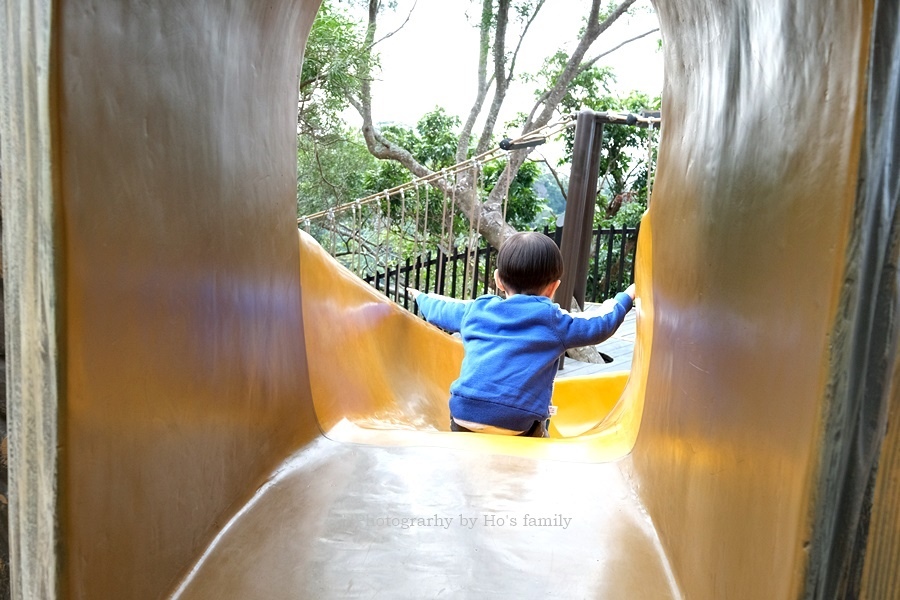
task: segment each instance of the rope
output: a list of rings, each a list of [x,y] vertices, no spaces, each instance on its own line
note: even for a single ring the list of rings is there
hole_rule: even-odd
[[[416,206],[415,215],[414,238],[414,251],[413,253],[414,257],[418,258],[420,253],[419,246],[419,219],[421,207],[421,192],[418,186],[416,188]]]
[[[507,219],[507,210],[511,189],[511,153],[507,152],[506,179],[506,190],[503,203],[502,212],[502,218],[505,223]]]
[[[465,265],[468,270],[473,271],[475,270],[471,260],[473,241],[474,219],[472,214],[467,215],[469,223],[469,228],[467,240],[466,255],[466,260]],[[472,169],[472,175],[473,183],[472,188],[473,200],[472,204],[473,210],[477,210],[477,204],[479,193],[475,184],[477,181],[477,168],[473,162]],[[469,289],[468,284],[468,272],[463,279],[463,285],[462,294],[464,300]]]
[[[436,283],[436,289],[442,293],[443,293],[443,289],[438,290],[443,274],[445,264],[445,260],[441,260],[441,255],[444,251],[441,247],[441,245],[446,243],[445,236],[446,231],[447,205],[448,196],[446,190],[443,190],[442,199],[441,230],[438,245],[439,254],[438,255],[438,259]],[[446,245],[449,249],[449,244]]]
[[[451,189],[451,201],[450,216],[448,236],[449,245],[448,248],[452,249],[455,245],[455,241],[454,226],[456,210],[456,193],[458,178],[455,174],[454,179]]]
[[[375,193],[360,199],[337,206],[329,210],[339,213],[349,209],[357,202],[364,205],[378,201],[386,195],[390,197],[404,191],[408,191],[420,185],[435,183],[449,175],[454,175],[471,169],[473,165],[483,164],[500,158],[507,152],[499,147],[484,152],[440,171],[433,172],[392,188]],[[511,141],[511,143],[524,143],[535,139],[549,137],[575,124],[576,115],[572,114],[564,117],[558,121],[545,125]],[[328,210],[321,210],[298,218],[298,223],[305,219],[314,220],[327,216]]]
[[[466,264],[472,271],[471,288],[468,276],[463,278],[463,297],[471,289],[473,296],[477,294],[478,275],[478,241],[482,216],[481,196],[484,189],[484,164],[506,156],[506,186],[502,208],[503,222],[507,219],[513,179],[511,167],[513,146],[526,147],[536,141],[542,141],[575,124],[576,113],[527,133],[515,140],[505,139],[501,146],[487,151],[452,166],[419,177],[405,183],[335,207],[299,217],[297,221],[311,234],[311,221],[327,216],[330,233],[331,255],[335,255],[338,233],[336,215],[351,210],[354,230],[347,241],[351,267],[355,262],[358,273],[362,268],[363,257],[360,231],[363,224],[362,206],[372,203],[376,204],[374,231],[375,242],[380,248],[379,253],[384,261],[384,275],[387,279],[390,259],[386,246],[391,242],[391,198],[399,193],[401,204],[400,224],[397,234],[402,242],[406,239],[406,191],[415,190],[416,200],[415,224],[412,238],[414,255],[419,261],[430,236],[428,229],[429,205],[429,185],[437,186],[443,191],[440,244],[447,235],[447,252],[452,253],[455,248],[454,224],[456,211],[456,195],[459,173],[472,173],[473,202],[471,207],[475,214],[467,213],[469,224]],[[600,121],[611,123],[634,125],[648,129],[647,144],[648,159],[647,176],[647,201],[649,205],[654,180],[653,139],[654,130],[659,128],[662,119],[652,116],[643,117],[631,114],[607,112],[595,114]],[[425,202],[422,234],[420,241],[419,215],[422,210],[421,186],[425,186]],[[375,279],[377,288],[377,273],[380,260],[375,256]],[[447,205],[448,187],[451,204],[448,224]],[[382,213],[380,203],[382,198],[386,201],[386,210]],[[357,237],[355,254],[353,250],[353,237]],[[439,276],[444,265],[439,265],[437,270]]]
[[[648,162],[647,185],[647,205],[649,206],[653,182],[654,171],[654,164],[652,152],[652,141],[654,128],[652,124],[648,127],[648,141],[647,145],[648,149]]]
[[[476,175],[478,179],[478,192],[475,198],[477,212],[476,217],[475,230],[476,234],[475,245],[475,264],[473,268],[473,281],[472,296],[474,299],[477,295],[478,265],[478,254],[477,256],[480,234],[480,226],[482,215],[482,208],[481,195],[484,190],[484,174],[483,165],[477,165]]]
[[[333,212],[329,210],[328,215],[329,227],[331,235],[330,236],[330,254],[334,256],[336,247],[335,234],[336,225],[335,224],[335,216]]]
[[[380,203],[374,207],[373,215],[374,221],[373,225],[374,239],[373,248],[377,246],[380,247],[379,237],[382,226],[380,215]],[[379,257],[377,254],[374,258],[374,276],[373,281],[376,291],[378,288],[378,277]],[[381,254],[380,249],[378,254]]]
[[[472,280],[471,295],[472,299],[476,297],[475,289],[476,289],[478,274],[478,253],[480,224],[482,211],[481,210],[481,197],[483,189],[481,175],[481,166],[478,162],[473,166],[474,186],[475,191],[473,201],[474,219],[472,219],[473,229],[470,245],[472,256],[472,263],[471,273]]]
[[[386,195],[385,197],[386,205],[385,228],[385,234],[382,239],[383,241],[380,253],[384,258],[385,290],[387,293],[388,273],[388,269],[390,264],[389,247],[389,239],[391,231],[390,197]]]
[[[425,248],[427,248],[428,241],[429,237],[428,225],[429,203],[429,187],[425,187],[424,199],[425,209],[424,207],[423,226],[423,254]]]
[[[456,193],[458,178],[455,174],[454,179],[451,189],[451,203],[448,233],[448,256],[453,256],[456,252],[456,239],[454,229],[456,209]],[[453,287],[453,292],[455,295],[455,278],[454,276]]]
[[[405,191],[401,191],[401,220],[400,218],[401,228],[406,225],[406,202]],[[403,238],[401,235],[401,242]],[[401,233],[403,230],[401,229]]]
[[[406,238],[406,193],[404,190],[400,190],[400,237],[401,249],[399,257],[399,260],[403,260],[403,254],[402,245]],[[406,273],[406,280],[403,286],[405,288],[409,287],[409,270]],[[400,282],[397,280],[397,287],[400,288]],[[399,289],[397,293],[399,299]]]
[[[352,244],[348,244],[348,250],[351,250],[350,263],[351,267],[356,273],[360,273],[360,254],[359,241],[357,238],[356,251],[352,251]],[[354,236],[359,237],[358,206],[354,206],[352,212],[354,232],[350,239],[351,243]]]

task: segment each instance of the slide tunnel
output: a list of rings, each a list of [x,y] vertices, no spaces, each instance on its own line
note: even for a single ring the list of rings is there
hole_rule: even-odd
[[[447,433],[446,395],[462,355],[457,342],[395,306],[344,270],[295,227],[296,87],[303,47],[319,5],[317,0],[205,2],[9,0],[0,18],[3,248],[11,429],[10,537],[13,591],[16,598],[749,598],[896,598],[900,500],[897,371],[897,112],[899,51],[896,6],[885,0],[827,3],[810,0],[656,0],[665,52],[664,118],[653,201],[642,223],[636,270],[639,300],[635,356],[629,374],[560,384],[557,437],[541,440]]]

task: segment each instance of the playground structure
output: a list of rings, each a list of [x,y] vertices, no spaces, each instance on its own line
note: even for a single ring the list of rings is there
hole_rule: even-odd
[[[657,1],[667,68],[658,172],[638,251],[639,339],[629,379],[591,383],[590,399],[620,395],[613,409],[573,437],[537,440],[446,433],[445,395],[460,348],[356,280],[296,231],[294,205],[296,80],[304,42],[319,4],[314,0],[210,2],[48,2],[9,2],[2,17],[2,187],[11,433],[11,539],[13,591],[18,598],[297,598],[412,597],[773,598],[896,598],[900,446],[897,382],[897,114],[900,53],[895,5],[875,0],[824,5],[813,0]],[[403,529],[397,518],[432,520]]]

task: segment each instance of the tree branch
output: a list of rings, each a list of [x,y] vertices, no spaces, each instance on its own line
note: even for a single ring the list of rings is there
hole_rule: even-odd
[[[400,163],[415,175],[420,177],[433,173],[416,160],[409,151],[385,138],[375,126],[372,115],[371,88],[371,50],[364,54],[363,64],[364,68],[364,76],[361,83],[359,100],[349,99],[351,104],[360,114],[363,120],[362,133],[370,153],[377,158],[394,160]],[[368,24],[365,38],[366,42],[365,47],[371,49],[377,27],[378,0],[369,0]]]
[[[496,121],[509,85],[509,79],[506,72],[505,39],[509,16],[510,0],[498,0],[497,19],[494,36],[493,52],[494,62],[494,96],[478,143],[475,152],[479,154],[485,151],[490,143]]]
[[[530,27],[543,6],[546,0],[540,0],[535,7],[534,11],[527,21],[523,30],[519,37],[516,48],[514,51],[510,60],[509,75],[509,79],[508,84],[511,80],[514,72],[516,60],[525,37]]]
[[[457,146],[458,163],[465,160],[473,129],[493,79],[494,95],[475,153],[481,153],[489,146],[498,115],[514,73],[514,61],[509,61],[506,55],[505,42],[511,0],[497,0],[493,50],[494,73],[489,78],[487,71],[493,1],[482,0],[482,27],[480,45],[478,93]],[[431,183],[434,187],[448,193],[456,193],[457,208],[466,215],[492,246],[499,247],[505,239],[516,231],[505,220],[502,213],[502,202],[508,193],[512,174],[516,174],[531,150],[519,150],[508,153],[508,164],[501,173],[486,202],[480,202],[478,186],[479,174],[474,167],[458,175],[454,185],[441,178]],[[592,0],[585,30],[575,49],[550,89],[533,108],[522,130],[526,134],[548,123],[571,82],[578,73],[587,52],[596,39],[632,6],[637,0],[622,0],[614,10],[601,22],[600,9],[603,0]],[[415,159],[410,152],[386,139],[374,125],[371,108],[371,87],[369,73],[371,54],[367,53],[359,100],[351,102],[363,118],[363,135],[370,153],[378,158],[396,160],[416,176],[422,177],[433,173]],[[366,47],[371,48],[374,38],[379,1],[369,0],[369,27],[366,34]],[[522,33],[513,57],[517,56],[525,32]],[[545,0],[539,0],[536,11],[543,6]],[[533,19],[533,15],[526,25],[526,32]]]
[[[357,229],[352,229],[348,226],[335,221],[330,222],[326,220],[318,225],[322,229],[344,238],[339,242],[348,250],[343,254],[353,254],[349,247],[350,241],[356,241],[358,248],[357,253],[363,256],[368,261],[368,255],[361,253],[364,248],[369,255],[376,258],[381,251],[381,248],[364,238]]]
[[[327,78],[328,73],[323,72],[316,75],[300,82],[298,88],[301,92],[307,87],[312,84]]]
[[[329,181],[325,174],[324,170],[322,166],[318,147],[314,145],[314,154],[318,171],[322,180],[332,191],[338,204],[340,203],[340,193],[337,187]]]
[[[598,60],[606,56],[628,44],[643,38],[655,32],[659,32],[659,28],[655,28],[624,41],[612,48],[598,55],[597,56],[582,63],[578,70],[578,74],[580,74],[592,67]]]
[[[508,61],[508,69],[504,66],[500,69],[495,68],[495,75],[497,79],[497,85],[495,89],[495,95],[475,153],[480,153],[486,151],[491,141],[499,112],[515,73],[515,66],[518,54],[530,27],[545,4],[545,0],[539,0],[519,36],[516,47],[511,57]],[[505,14],[505,21],[503,25],[503,37],[501,42],[500,22],[498,17],[498,29],[495,40],[495,65],[499,61],[506,66],[507,60],[505,53],[505,33],[508,22],[508,12],[509,8],[507,4]],[[497,43],[501,44],[500,50],[498,54]],[[501,77],[503,81],[501,86]]]
[[[546,165],[554,179],[565,201],[567,201],[567,189],[563,185],[560,179],[558,172],[542,154],[541,156],[541,160],[536,162],[542,162]]]
[[[483,0],[479,44],[478,80],[476,98],[461,131],[457,146],[456,159],[457,163],[464,161],[467,154],[473,128],[476,120],[482,109],[490,84],[494,78],[493,73],[489,81],[487,77],[487,61],[490,48],[490,25],[492,18],[492,0]]]
[[[417,4],[417,0],[414,0],[413,5],[410,10],[405,19],[395,30],[387,34],[378,40],[372,43],[372,47],[388,39],[400,31],[404,27],[406,26],[409,21],[414,10]],[[371,52],[371,46],[366,50]]]
[[[523,134],[528,132],[547,123],[564,95],[569,84],[575,77],[587,51],[600,35],[604,32],[634,4],[636,0],[623,0],[601,24],[599,20],[599,12],[601,0],[592,0],[585,32],[562,71],[542,102],[536,105],[532,112],[532,116],[537,110],[538,106],[543,105],[543,109],[535,119],[529,118],[523,128]]]
[[[587,26],[583,35],[563,69],[541,103],[536,104],[522,129],[523,135],[548,123],[571,82],[578,73],[578,69],[587,51],[600,35],[604,32],[634,4],[636,0],[623,0],[601,23],[599,13],[602,0],[592,0],[587,21]],[[501,210],[503,198],[507,195],[511,178],[506,175],[509,168],[511,173],[517,173],[525,159],[528,151],[514,151],[509,154],[509,160],[484,205],[482,219],[491,229],[495,239],[488,238],[491,244],[497,246],[514,230],[503,220]],[[542,104],[543,108],[535,119],[534,114]]]

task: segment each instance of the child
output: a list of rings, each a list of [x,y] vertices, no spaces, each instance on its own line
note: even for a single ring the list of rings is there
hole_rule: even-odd
[[[544,424],[548,417],[553,382],[560,357],[566,349],[597,344],[609,338],[621,324],[634,302],[634,285],[616,296],[610,312],[593,316],[582,313],[572,316],[550,300],[559,286],[563,267],[560,251],[551,239],[540,233],[517,233],[506,240],[499,252],[494,276],[498,289],[506,292],[506,299],[493,295],[486,295],[470,301],[460,301],[408,289],[427,321],[449,332],[460,332],[465,352],[459,377],[450,387],[451,430],[537,437],[546,437]]]

